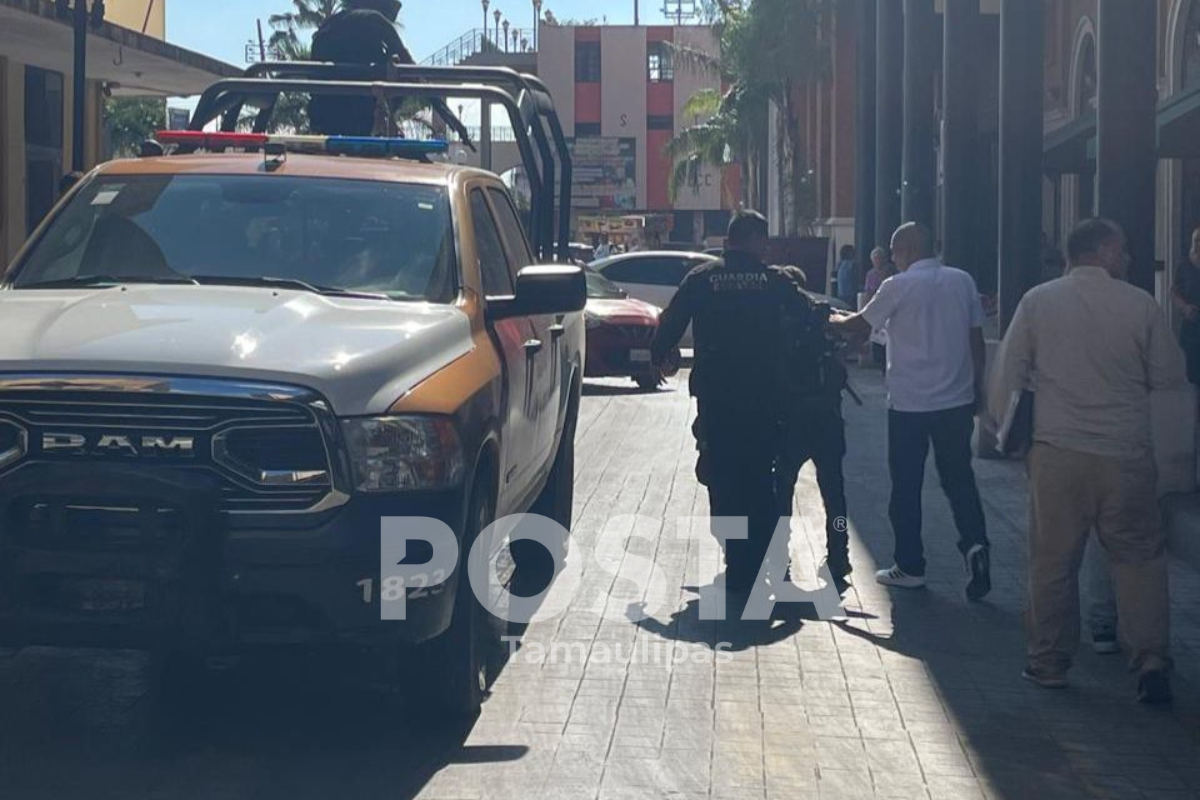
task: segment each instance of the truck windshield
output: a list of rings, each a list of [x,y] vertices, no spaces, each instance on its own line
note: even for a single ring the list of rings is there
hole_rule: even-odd
[[[451,215],[445,188],[382,182],[277,176],[181,175],[173,176],[107,176],[93,181],[57,216],[16,269],[11,288],[47,288],[124,282],[229,284],[300,288],[331,293],[369,293],[399,300],[452,301],[456,290],[456,263]]]

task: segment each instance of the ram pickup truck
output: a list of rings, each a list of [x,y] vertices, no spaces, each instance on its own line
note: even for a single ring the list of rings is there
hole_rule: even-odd
[[[44,222],[8,269],[0,293],[0,637],[8,645],[118,646],[223,653],[253,645],[369,644],[431,662],[421,693],[466,714],[478,708],[486,679],[487,616],[457,569],[437,586],[409,587],[407,620],[380,621],[380,518],[431,517],[446,522],[465,546],[493,519],[533,510],[570,526],[574,438],[583,370],[585,279],[580,268],[538,264],[506,185],[490,172],[442,163],[290,153],[237,152],[210,144],[212,151],[112,162],[89,174]]]

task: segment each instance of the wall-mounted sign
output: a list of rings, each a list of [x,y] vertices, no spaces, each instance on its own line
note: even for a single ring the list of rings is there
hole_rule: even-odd
[[[573,207],[579,209],[632,210],[637,207],[637,151],[636,138],[597,137],[583,137],[569,140],[573,165]]]

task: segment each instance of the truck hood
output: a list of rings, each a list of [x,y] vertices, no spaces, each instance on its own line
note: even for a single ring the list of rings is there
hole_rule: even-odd
[[[378,300],[328,297],[305,292],[266,288],[132,285],[105,289],[67,290],[21,290],[0,292],[0,372],[132,373],[254,380],[305,386],[321,393],[341,416],[381,414],[415,385],[473,348],[469,317],[453,306]]]

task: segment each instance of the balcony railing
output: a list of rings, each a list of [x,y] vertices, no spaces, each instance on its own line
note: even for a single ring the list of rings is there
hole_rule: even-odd
[[[406,138],[421,139],[429,138],[433,126],[428,121],[406,121],[401,124],[401,132]],[[516,138],[514,131],[510,126],[496,126],[492,127],[492,143],[516,143]],[[481,141],[481,127],[468,125],[466,129],[472,141],[477,143]]]
[[[509,28],[506,35],[504,28],[489,28],[486,32],[482,29],[471,30],[432,55],[422,63],[427,66],[455,66],[472,57],[485,52],[517,54],[521,53],[534,52],[535,33],[533,29]]]

